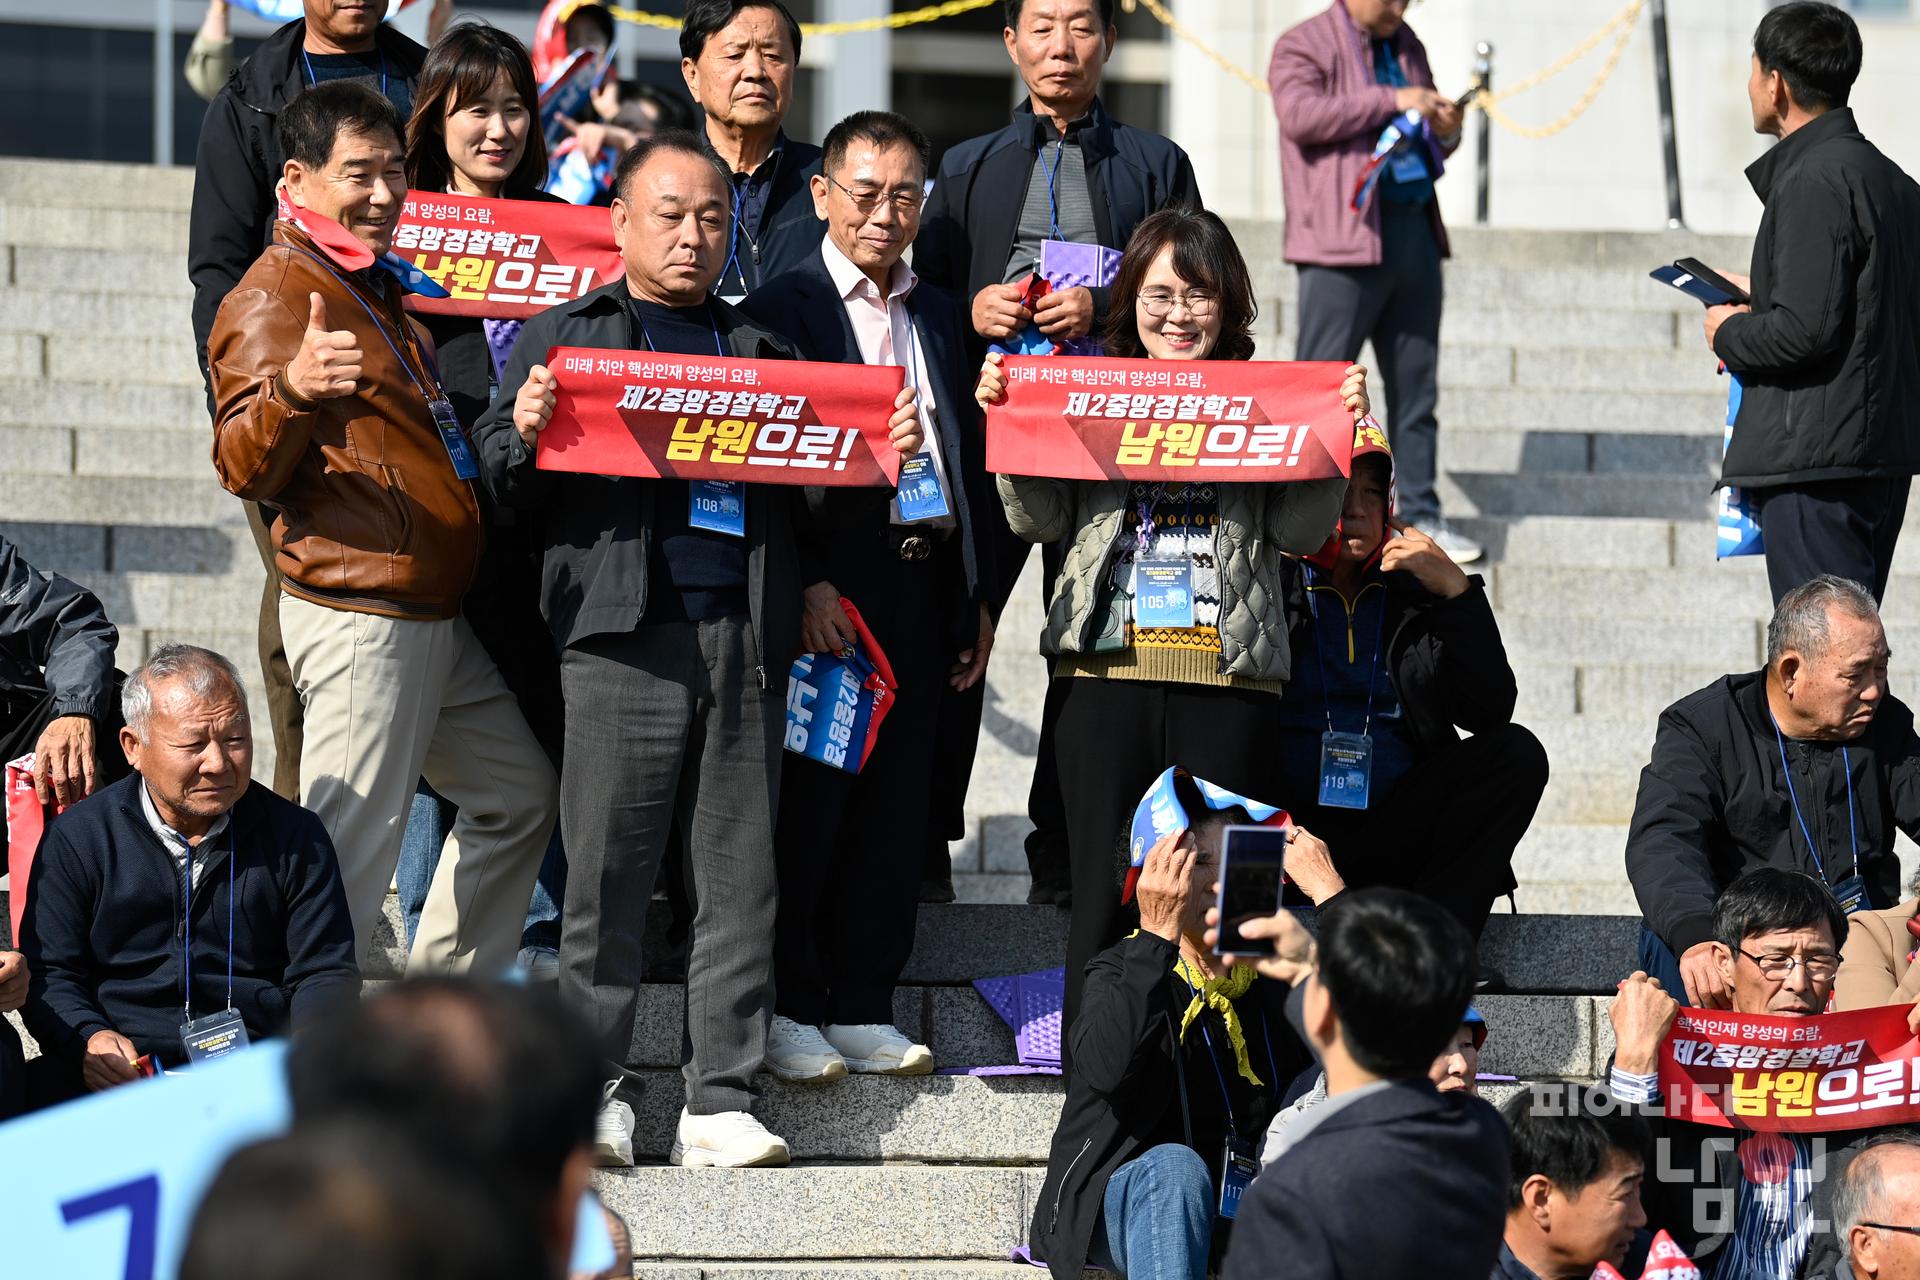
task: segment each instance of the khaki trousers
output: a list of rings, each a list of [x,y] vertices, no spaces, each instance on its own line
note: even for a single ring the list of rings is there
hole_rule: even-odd
[[[300,783],[305,805],[319,816],[335,844],[363,969],[368,966],[417,781],[422,777],[459,809],[426,899],[407,966],[410,973],[472,973],[492,977],[505,972],[515,959],[532,888],[556,818],[557,778],[506,685],[465,619],[413,621],[327,608],[283,594],[279,602],[282,636],[305,717]]]

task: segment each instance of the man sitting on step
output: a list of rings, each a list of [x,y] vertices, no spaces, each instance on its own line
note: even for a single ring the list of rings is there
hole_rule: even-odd
[[[1768,626],[1765,669],[1722,677],[1662,712],[1648,766],[1643,770],[1625,854],[1626,868],[1644,915],[1640,965],[1674,995],[1702,1007],[1727,1009],[1732,994],[1719,960],[1712,918],[1720,893],[1742,873],[1761,865],[1806,872],[1829,887],[1845,913],[1892,906],[1898,895],[1899,863],[1893,849],[1894,828],[1920,836],[1920,747],[1909,708],[1887,691],[1889,652],[1876,602],[1862,584],[1822,574],[1782,597]]]
[[[1658,1153],[1641,1190],[1650,1219],[1668,1232],[1710,1280],[1745,1280],[1749,1277],[1831,1276],[1842,1245],[1834,1240],[1830,1200],[1841,1164],[1871,1130],[1816,1133],[1739,1132],[1665,1117],[1658,1073],[1660,1049],[1681,1007],[1657,977],[1638,970],[1622,983],[1609,1011],[1617,1046],[1609,1070],[1609,1089],[1619,1102],[1646,1107]],[[1804,1018],[1825,1012],[1839,968],[1839,942],[1847,928],[1839,906],[1820,879],[1795,870],[1761,866],[1739,877],[1718,898],[1709,917],[1709,949],[1730,1008],[1737,1013]]]
[[[29,1065],[31,1103],[43,1105],[137,1080],[145,1066],[173,1067],[221,1056],[359,995],[351,928],[332,844],[315,815],[251,782],[252,729],[241,679],[225,657],[189,645],[163,645],[125,683],[121,745],[135,772],[68,810],[51,825],[35,864],[22,932],[31,981],[23,1018],[45,1055]]]
[[[1292,678],[1282,696],[1277,745],[1283,784],[1277,797],[1296,820],[1326,841],[1341,880],[1353,887],[1384,885],[1409,889],[1440,903],[1477,938],[1497,897],[1515,888],[1511,860],[1534,815],[1547,781],[1548,759],[1534,734],[1512,721],[1517,686],[1481,578],[1468,575],[1424,533],[1389,518],[1395,463],[1384,433],[1369,420],[1357,427],[1352,473],[1337,532],[1325,548],[1293,566],[1286,614],[1292,621]]]
[[[1170,833],[1150,849],[1136,888],[1141,928],[1089,963],[1082,1006],[1070,1030],[1073,1071],[1031,1227],[1031,1249],[1057,1280],[1078,1280],[1088,1261],[1125,1276],[1166,1280],[1202,1280],[1225,1243],[1225,1225],[1235,1216],[1264,1129],[1285,1086],[1309,1061],[1284,1012],[1291,980],[1305,971],[1309,940],[1289,914],[1271,924],[1288,928],[1288,957],[1270,963],[1274,981],[1250,967],[1231,968],[1205,944],[1205,917],[1217,874],[1222,830],[1249,820],[1244,809],[1210,810],[1195,795],[1186,812],[1205,814],[1191,831]]]

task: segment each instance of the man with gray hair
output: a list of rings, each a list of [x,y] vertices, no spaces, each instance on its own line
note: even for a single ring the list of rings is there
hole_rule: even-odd
[[[1920,1133],[1910,1129],[1893,1129],[1874,1135],[1855,1147],[1832,1183],[1831,1220],[1834,1240],[1842,1255],[1836,1268],[1818,1273],[1821,1280],[1920,1280]]]
[[[1721,891],[1743,872],[1762,865],[1802,871],[1821,879],[1846,913],[1890,906],[1898,896],[1899,864],[1893,849],[1894,828],[1920,837],[1920,749],[1910,709],[1888,691],[1889,650],[1875,600],[1860,583],[1823,574],[1786,593],[1767,628],[1767,665],[1761,671],[1727,675],[1669,707],[1660,718],[1650,762],[1643,771],[1626,848],[1626,868],[1644,915],[1640,966],[1673,994],[1701,1007],[1728,1008],[1729,993],[1713,950],[1712,909]]]
[[[133,1081],[151,1069],[204,1061],[285,1030],[331,1004],[359,996],[352,927],[332,844],[317,816],[251,781],[252,727],[242,682],[228,659],[205,649],[172,643],[159,648],[124,684],[120,742],[134,773],[74,806],[52,824],[35,865],[22,933],[31,979],[22,1015],[44,1056],[30,1065],[29,1102],[38,1106]]]

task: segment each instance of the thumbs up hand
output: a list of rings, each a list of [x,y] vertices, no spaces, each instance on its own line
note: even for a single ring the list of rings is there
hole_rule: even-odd
[[[341,397],[355,393],[365,360],[357,337],[350,331],[330,329],[326,301],[319,293],[310,293],[310,311],[300,350],[285,369],[286,381],[295,395],[310,401]]]

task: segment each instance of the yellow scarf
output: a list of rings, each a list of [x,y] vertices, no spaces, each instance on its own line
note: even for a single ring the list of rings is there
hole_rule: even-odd
[[[1212,1007],[1222,1016],[1234,1053],[1238,1073],[1256,1087],[1265,1087],[1251,1067],[1242,1025],[1234,1002],[1245,995],[1253,984],[1257,975],[1251,967],[1233,966],[1222,977],[1204,980],[1183,955],[1177,963],[1175,972],[1195,993],[1182,1018],[1180,1036],[1182,1043],[1189,1028],[1205,1007]]]

